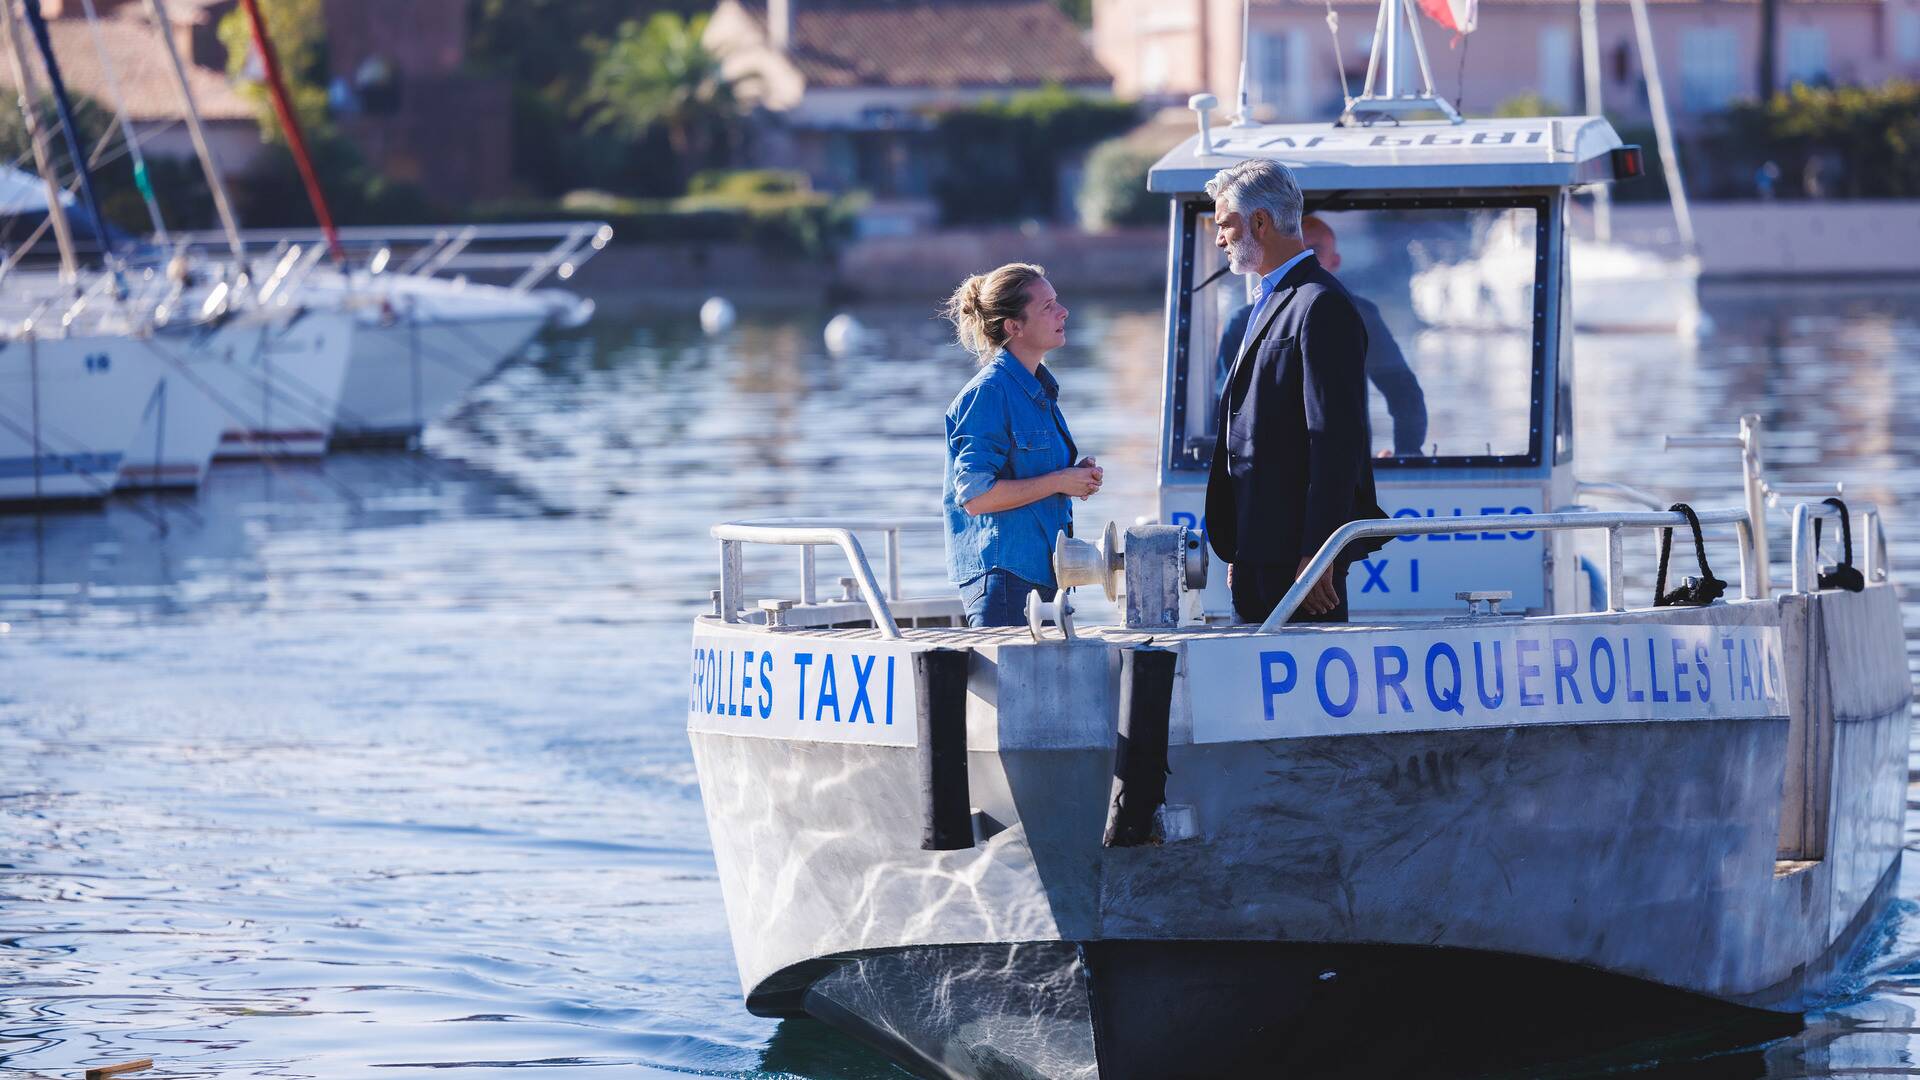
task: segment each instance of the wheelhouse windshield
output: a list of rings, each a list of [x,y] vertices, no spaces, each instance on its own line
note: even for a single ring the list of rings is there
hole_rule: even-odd
[[[1367,329],[1371,444],[1380,466],[1399,468],[1538,463],[1541,386],[1547,206],[1545,199],[1513,198],[1316,200],[1310,195],[1306,237],[1355,300]],[[1176,315],[1175,404],[1170,459],[1178,469],[1206,469],[1212,457],[1217,402],[1238,352],[1252,279],[1226,273],[1225,256],[1216,246],[1212,207],[1203,201],[1186,204],[1187,253]]]

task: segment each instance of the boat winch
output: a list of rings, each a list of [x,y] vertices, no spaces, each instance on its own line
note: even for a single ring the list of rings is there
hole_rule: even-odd
[[[1060,593],[1053,602],[1040,599],[1037,593],[1029,594],[1027,610],[1029,630],[1040,641],[1044,622],[1054,622],[1068,641],[1074,638],[1069,590],[1079,586],[1098,586],[1112,603],[1125,596],[1125,625],[1130,628],[1176,627],[1182,622],[1183,598],[1206,587],[1208,562],[1207,550],[1199,534],[1185,526],[1142,523],[1127,529],[1124,550],[1117,542],[1117,526],[1109,521],[1098,543],[1075,539],[1062,531],[1057,537],[1051,564]]]

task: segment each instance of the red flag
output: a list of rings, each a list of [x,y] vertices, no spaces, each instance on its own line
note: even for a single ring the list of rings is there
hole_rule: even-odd
[[[1456,38],[1472,32],[1477,22],[1477,0],[1418,0],[1420,9],[1432,20],[1443,27],[1455,32]]]

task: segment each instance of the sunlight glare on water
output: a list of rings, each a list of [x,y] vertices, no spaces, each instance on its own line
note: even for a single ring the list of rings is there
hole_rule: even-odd
[[[153,1056],[160,1076],[573,1077],[600,1066],[618,1075],[904,1076],[868,1051],[810,1023],[756,1019],[744,1010],[683,726],[689,622],[718,584],[713,522],[789,514],[931,517],[938,511],[941,411],[972,369],[925,309],[863,309],[867,347],[833,358],[820,345],[827,311],[748,309],[732,334],[702,338],[692,310],[597,324],[546,340],[427,434],[428,454],[339,454],[320,466],[221,465],[197,498],[119,502],[105,511],[0,519],[0,1076],[74,1076],[86,1065]],[[1663,336],[1579,339],[1579,456],[1587,479],[1623,479],[1707,506],[1734,502],[1739,472],[1731,455],[1661,452],[1664,432],[1729,431],[1742,411],[1765,414],[1778,477],[1847,480],[1849,494],[1886,510],[1897,577],[1920,570],[1920,388],[1920,286],[1823,291],[1748,286],[1712,290],[1704,299],[1720,333],[1696,347]],[[1154,298],[1076,299],[1070,346],[1055,358],[1076,440],[1108,468],[1105,490],[1075,511],[1083,523],[1152,515],[1163,318]],[[1724,1059],[1736,1076],[1912,1072],[1920,998],[1920,872],[1912,864],[1847,999],[1812,1017],[1804,1035]],[[905,569],[910,592],[943,588],[938,534],[909,535]],[[798,560],[789,553],[750,560],[750,597],[793,591]],[[1652,552],[1642,543],[1630,566],[1645,593]]]

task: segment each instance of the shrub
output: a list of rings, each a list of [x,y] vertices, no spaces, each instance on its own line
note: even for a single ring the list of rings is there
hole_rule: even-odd
[[[743,169],[739,170],[711,170],[697,173],[690,178],[687,194],[743,198],[761,195],[804,193],[810,191],[810,182],[803,172],[774,169]]]
[[[1709,139],[1709,156],[1724,167],[1730,188],[1751,192],[1750,176],[1764,161],[1776,161],[1785,177],[1800,177],[1809,159],[1818,158],[1838,164],[1838,174],[1825,177],[1829,192],[1855,198],[1912,198],[1920,195],[1920,83],[1896,80],[1876,87],[1811,87],[1799,83],[1764,103],[1745,103],[1728,110]],[[1782,185],[1783,193],[1795,191],[1799,185],[1791,179]]]
[[[1133,127],[1137,111],[1135,105],[1083,96],[1056,86],[1015,95],[1004,103],[992,102],[940,114],[934,125],[943,165],[934,189],[945,224],[966,224],[1053,217],[1059,204],[1059,177],[1061,166],[1098,141]]]
[[[552,218],[579,220],[607,219],[623,243],[748,243],[768,253],[816,258],[830,255],[850,234],[861,200],[857,197],[832,197],[806,190],[747,193],[709,191],[674,199],[644,199],[584,189],[567,194],[556,203],[517,201],[490,204],[475,211],[478,220],[501,221]]]
[[[1096,231],[1122,226],[1160,224],[1167,213],[1167,196],[1147,190],[1148,171],[1161,155],[1150,146],[1120,138],[1100,143],[1088,156],[1076,205],[1083,228]]]

